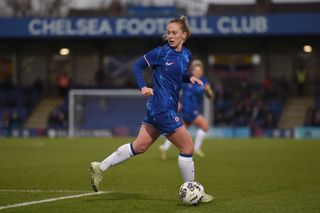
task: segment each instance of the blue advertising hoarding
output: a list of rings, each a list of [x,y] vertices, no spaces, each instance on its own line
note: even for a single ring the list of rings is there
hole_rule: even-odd
[[[92,38],[133,37],[131,36],[142,37],[159,36],[163,34],[166,29],[166,25],[171,18],[165,17],[76,17],[69,18],[0,18],[0,37],[5,38],[61,38],[69,37]],[[190,25],[192,36],[254,36],[260,35],[264,36],[273,35],[320,35],[320,13],[304,13],[300,14],[281,14],[259,15],[216,16],[192,17],[188,19]]]
[[[300,127],[295,129],[295,138],[298,139],[315,139],[319,140],[320,138],[320,128],[318,127]]]

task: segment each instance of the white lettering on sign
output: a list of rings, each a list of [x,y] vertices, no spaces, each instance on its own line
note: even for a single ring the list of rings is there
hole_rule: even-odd
[[[268,25],[266,17],[262,16],[257,16],[251,17],[243,16],[236,18],[238,17],[232,17],[224,16],[220,18],[219,18],[217,22],[217,28],[220,33],[225,34],[250,34],[257,33],[261,34],[262,33],[266,33],[268,30]]]
[[[41,20],[39,19],[35,19],[31,20],[28,26],[28,28],[29,32],[33,35],[41,35],[41,28],[40,30],[41,24]]]
[[[202,18],[200,19],[191,19],[189,20],[190,28],[192,34],[211,34],[213,33],[213,29],[208,26],[207,20],[206,18]]]
[[[115,31],[117,35],[129,34],[130,35],[136,35],[140,34],[147,35],[155,35],[160,34],[165,32],[167,23],[172,19],[170,18],[155,18],[157,19],[149,18],[142,19],[134,18],[120,18],[116,20],[116,24],[115,25],[116,29]]]
[[[78,19],[74,22],[70,19],[32,19],[28,26],[29,32],[33,35],[52,35],[65,36],[88,35],[94,35],[92,36],[101,35],[112,35],[113,31],[110,24],[108,19],[102,19],[90,18],[88,19]]]
[[[36,18],[31,20],[28,25],[28,29],[31,35],[40,36],[119,36],[135,36],[139,35],[143,36],[158,35],[163,34],[166,30],[167,23],[173,18],[169,17],[164,17],[162,18],[119,18],[115,19],[101,18],[90,18],[68,19],[63,18],[51,19],[40,19]],[[268,32],[268,25],[267,18],[263,16],[223,16],[214,20],[217,23],[209,23],[210,19],[205,17],[201,18],[191,18],[188,20],[190,26],[191,34],[200,35],[227,34],[260,34]],[[217,32],[213,32],[215,27]]]

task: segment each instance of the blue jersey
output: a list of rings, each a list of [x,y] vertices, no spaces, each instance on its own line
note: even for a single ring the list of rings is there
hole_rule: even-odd
[[[179,98],[179,93],[181,89],[183,83],[184,77],[187,73],[190,59],[191,57],[191,53],[188,49],[183,47],[180,52],[175,51],[175,50],[167,44],[162,46],[161,46],[154,49],[144,55],[144,58],[148,65],[153,71],[153,82],[154,84],[153,89],[154,95],[149,98],[147,104],[147,109],[149,113],[154,114],[160,113],[166,111],[172,110],[177,111],[177,109]]]
[[[200,106],[202,105],[204,92],[205,92],[205,86],[202,86],[198,84],[186,83],[184,83],[182,89],[182,94],[181,98],[182,110],[184,112],[188,112],[199,111]],[[202,76],[201,80],[202,80],[204,85],[206,85],[208,82],[206,78]]]

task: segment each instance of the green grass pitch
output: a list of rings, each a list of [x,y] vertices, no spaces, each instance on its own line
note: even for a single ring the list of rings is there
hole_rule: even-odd
[[[302,141],[275,139],[249,139],[247,140],[206,140],[203,147],[206,154],[205,158],[194,157],[196,169],[196,180],[203,184],[206,191],[215,197],[215,202],[194,207],[189,207],[181,205],[178,198],[178,189],[182,182],[177,163],[177,150],[173,147],[168,153],[168,158],[165,162],[160,159],[158,150],[159,140],[154,144],[147,153],[133,158],[121,165],[112,168],[105,174],[101,190],[113,192],[103,194],[18,207],[0,210],[0,212],[247,212],[320,212],[320,141]],[[132,138],[87,139],[56,139],[39,138],[35,139],[0,139],[0,207],[21,203],[80,194],[90,192],[88,166],[91,161],[103,159],[120,145],[132,141]],[[23,191],[25,190],[42,190],[40,191]]]

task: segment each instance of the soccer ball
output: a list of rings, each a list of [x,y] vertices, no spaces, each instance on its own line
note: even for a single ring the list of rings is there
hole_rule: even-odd
[[[196,182],[186,182],[182,184],[179,190],[179,196],[180,200],[183,204],[190,205],[198,205],[201,201],[203,199],[204,193],[204,189],[202,185],[200,183]]]

